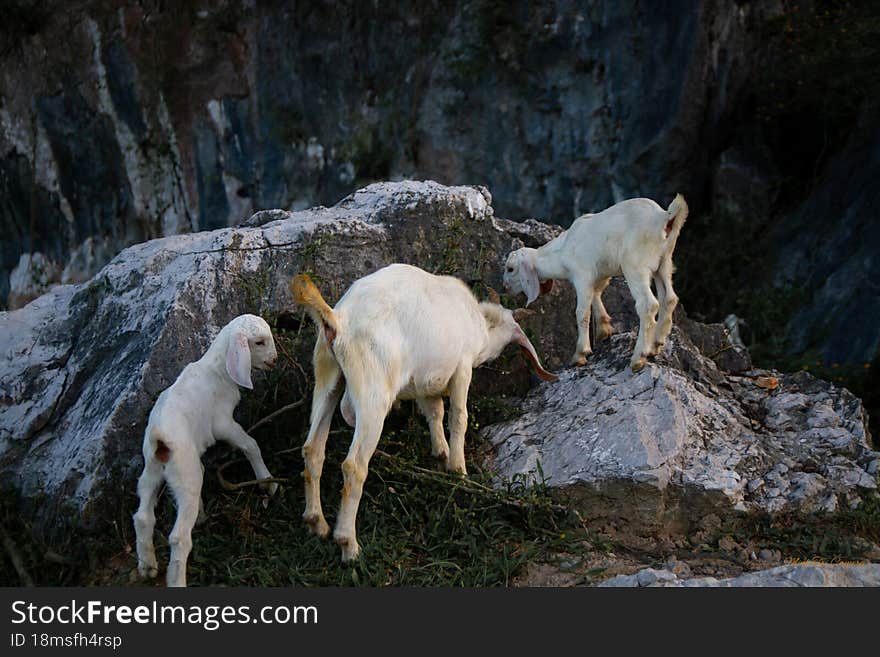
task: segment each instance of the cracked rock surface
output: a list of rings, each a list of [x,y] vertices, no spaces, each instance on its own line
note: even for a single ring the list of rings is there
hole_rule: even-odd
[[[233,317],[246,312],[271,316],[294,309],[287,285],[290,277],[302,270],[318,274],[324,296],[333,304],[354,280],[392,262],[410,262],[431,271],[454,274],[471,283],[488,283],[500,289],[501,266],[514,238],[538,245],[560,230],[540,224],[521,225],[493,217],[490,194],[482,187],[446,187],[430,181],[371,184],[332,207],[293,212],[278,210],[259,212],[241,227],[166,237],[125,249],[86,284],[58,286],[20,310],[0,313],[0,487],[23,497],[23,512],[51,530],[67,522],[92,526],[110,509],[119,510],[121,491],[133,491],[133,482],[142,464],[140,449],[148,412],[160,392],[171,384],[186,364],[200,357],[219,329]],[[541,315],[530,320],[532,329],[546,320],[561,328],[540,347],[548,367],[558,365],[574,343],[574,318],[569,316],[571,290],[560,290]],[[531,382],[525,366],[517,364],[509,377],[475,376],[474,389],[502,387],[508,394],[524,393]],[[299,354],[302,363],[310,363],[310,353]]]
[[[735,374],[724,371],[696,346],[701,333],[711,330],[679,318],[663,353],[636,375],[627,366],[636,336],[632,331],[619,334],[599,346],[586,366],[561,372],[558,382],[538,385],[525,399],[521,417],[483,429],[495,452],[490,459],[500,479],[540,477],[574,503],[585,518],[637,523],[672,532],[712,511],[829,512],[858,505],[866,495],[876,492],[880,453],[873,451],[864,410],[859,400],[848,391],[803,372],[791,374],[746,369]]]

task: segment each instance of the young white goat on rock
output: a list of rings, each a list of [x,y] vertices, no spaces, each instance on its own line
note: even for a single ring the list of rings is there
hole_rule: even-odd
[[[591,310],[597,315],[599,340],[611,335],[611,319],[602,302],[601,295],[612,276],[623,274],[633,296],[640,321],[638,337],[630,365],[635,373],[643,368],[647,358],[656,355],[664,345],[672,326],[672,315],[679,300],[672,287],[672,256],[678,236],[688,214],[688,205],[679,193],[666,211],[650,199],[640,198],[623,201],[597,214],[587,214],[577,219],[570,228],[540,248],[520,248],[508,256],[503,277],[505,285],[512,293],[523,292],[528,297],[527,305],[552,288],[553,279],[569,280],[575,287],[577,298],[576,318],[578,325],[578,342],[571,364],[583,365],[591,351],[589,331]],[[651,291],[652,278],[656,287],[657,297]],[[659,323],[655,317],[660,309]]]
[[[171,551],[166,580],[167,586],[186,586],[186,562],[192,546],[191,532],[197,520],[203,516],[201,493],[203,474],[201,455],[219,439],[243,450],[258,479],[271,478],[256,441],[233,419],[233,412],[240,400],[239,386],[252,389],[251,368],[266,369],[274,365],[277,355],[270,327],[262,318],[252,315],[240,315],[222,329],[201,359],[186,366],[175,382],[160,395],[150,415],[144,438],[143,451],[146,466],[138,482],[139,507],[134,516],[139,574],[143,577],[155,578],[158,568],[153,543],[155,520],[154,510],[160,486],[165,479],[173,492],[178,509],[176,521],[169,537]],[[277,488],[276,482],[264,486],[272,495]]]
[[[303,447],[306,507],[303,518],[317,536],[326,537],[329,530],[322,511],[319,486],[329,428],[335,407],[343,396],[341,408],[344,419],[355,428],[353,440],[343,465],[344,487],[333,539],[341,546],[343,562],[356,559],[359,551],[354,524],[370,459],[377,446],[387,413],[397,399],[415,399],[429,425],[433,455],[442,460],[447,470],[466,474],[464,444],[467,421],[467,397],[473,368],[497,357],[508,343],[517,343],[541,378],[552,381],[556,377],[543,369],[534,348],[509,310],[490,302],[478,303],[469,289],[457,278],[433,275],[410,265],[393,264],[355,282],[332,310],[307,275],[299,275],[290,282],[294,299],[306,308],[319,328],[314,353],[315,385],[308,438]],[[450,398],[449,444],[443,435],[444,395]]]

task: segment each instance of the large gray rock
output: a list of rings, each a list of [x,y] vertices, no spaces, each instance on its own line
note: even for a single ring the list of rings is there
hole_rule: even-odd
[[[293,213],[279,212],[258,215],[251,226],[157,239],[125,249],[87,284],[58,286],[20,310],[0,314],[0,487],[23,494],[25,513],[53,525],[67,520],[92,526],[106,508],[119,508],[121,490],[132,490],[133,471],[140,465],[140,446],[148,412],[157,395],[174,380],[184,365],[200,356],[220,327],[242,312],[259,312],[271,317],[293,307],[286,283],[293,274],[306,269],[319,275],[323,293],[333,303],[354,280],[391,262],[410,262],[431,271],[454,274],[468,281],[499,286],[502,264],[514,238],[541,244],[550,228],[540,230],[494,218],[489,192],[479,187],[444,187],[432,182],[378,183],[355,193],[335,206]],[[538,345],[549,367],[560,364],[574,344],[573,300],[560,290],[536,306],[543,312],[531,320],[530,330],[545,320],[560,328],[555,339]],[[474,388],[512,394],[525,392],[531,382],[527,369],[514,357],[506,367],[509,377],[477,373]],[[309,362],[309,349],[304,349],[300,361]]]
[[[633,575],[622,575],[610,578],[597,586],[602,587],[760,587],[880,587],[880,563],[851,564],[804,563],[784,565],[769,569],[747,573],[737,577],[721,579],[710,577],[680,579],[672,572],[665,570],[644,569]]]
[[[483,429],[495,450],[491,460],[500,480],[539,477],[574,503],[585,518],[674,531],[705,514],[738,511],[795,512],[833,511],[858,505],[866,495],[875,493],[880,453],[872,451],[865,412],[859,400],[847,391],[802,372],[793,374],[754,370],[734,374],[724,371],[695,345],[693,340],[711,329],[680,318],[663,353],[636,375],[626,366],[635,340],[634,332],[621,333],[599,347],[584,368],[563,370],[557,383],[539,385],[525,398],[521,417]]]

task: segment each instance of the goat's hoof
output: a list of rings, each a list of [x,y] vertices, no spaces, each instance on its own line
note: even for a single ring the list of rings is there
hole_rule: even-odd
[[[597,341],[601,341],[610,338],[613,334],[613,329],[610,323],[606,325],[601,325],[597,333]]]
[[[659,342],[655,343],[652,349],[652,353],[649,355],[654,356],[659,355],[662,351],[665,345],[665,343]]]
[[[578,354],[573,357],[571,361],[571,365],[576,367],[583,366],[587,363],[587,358],[593,352],[583,352],[585,353]]]
[[[152,564],[141,561],[138,562],[137,572],[142,579],[154,579],[158,573],[158,567],[156,563],[152,563]]]
[[[437,452],[432,451],[432,456],[445,467],[448,462],[449,458],[449,453],[448,448],[444,449],[444,450]]]
[[[637,373],[641,371],[645,367],[646,363],[646,357],[644,356],[638,360],[631,362],[631,369],[633,373]]]
[[[187,587],[185,569],[179,561],[173,561],[169,563],[166,575],[166,587]]]
[[[344,564],[358,559],[360,550],[357,540],[351,536],[334,533],[334,541],[341,547],[342,553],[342,560]]]
[[[447,461],[445,469],[448,473],[461,475],[462,477],[467,475],[466,465],[463,463],[459,464]]]
[[[321,515],[317,514],[311,514],[307,513],[302,516],[304,521],[309,527],[311,533],[321,538],[326,538],[329,533],[329,526]]]
[[[279,487],[278,483],[272,482],[274,483],[268,483],[259,484],[260,489],[264,492],[271,496],[275,495]]]

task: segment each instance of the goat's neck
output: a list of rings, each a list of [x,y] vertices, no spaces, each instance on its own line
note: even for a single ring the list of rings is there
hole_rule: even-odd
[[[564,233],[539,248],[535,252],[535,268],[540,280],[562,279],[567,277],[567,271],[563,263],[562,250]]]
[[[477,367],[486,362],[493,360],[498,357],[505,346],[506,346],[507,342],[501,343],[500,339],[490,331],[489,334],[488,339],[474,360],[473,367]]]

